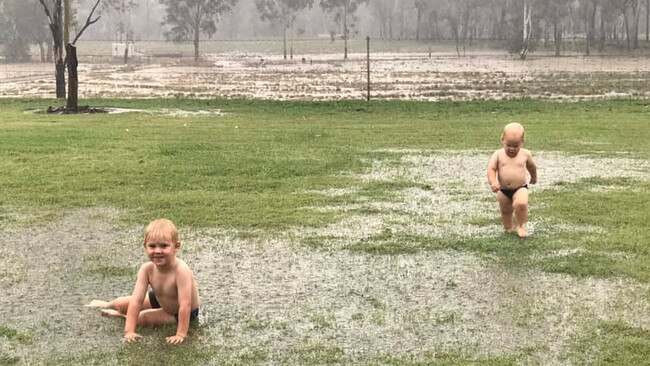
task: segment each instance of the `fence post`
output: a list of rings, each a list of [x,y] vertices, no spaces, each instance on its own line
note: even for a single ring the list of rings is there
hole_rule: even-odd
[[[370,38],[371,37],[367,36],[367,84],[367,101],[370,101]]]

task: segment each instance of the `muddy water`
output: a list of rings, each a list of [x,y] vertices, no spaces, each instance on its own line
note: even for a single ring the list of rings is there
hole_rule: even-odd
[[[650,64],[645,57],[532,57],[525,61],[511,58],[504,54],[478,54],[460,58],[452,55],[436,55],[430,59],[426,54],[409,53],[402,54],[382,53],[373,55],[371,61],[372,96],[376,99],[454,100],[496,99],[530,97],[557,100],[568,100],[610,98],[650,98]],[[293,99],[312,100],[361,99],[366,97],[366,55],[354,54],[346,61],[341,60],[339,55],[305,55],[305,60],[283,60],[281,56],[267,55],[221,55],[206,55],[206,61],[194,66],[176,62],[129,65],[80,63],[79,98],[100,97],[131,97],[135,98],[184,96],[202,98],[226,97],[231,98]],[[50,64],[29,63],[5,66],[0,72],[0,97],[50,97],[55,93]]]

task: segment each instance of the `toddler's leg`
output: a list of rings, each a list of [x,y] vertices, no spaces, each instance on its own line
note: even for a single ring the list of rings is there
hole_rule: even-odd
[[[107,317],[125,317],[127,312],[128,306],[131,296],[122,296],[124,297],[119,297],[105,304],[101,310],[101,315]]]
[[[513,205],[516,218],[517,226],[517,230],[518,236],[522,238],[527,237],[527,231],[524,229],[528,219],[528,198],[529,194],[528,189],[522,188],[517,191],[513,197]]]
[[[126,315],[131,296],[122,296],[124,297],[119,297],[109,302],[105,308],[115,310],[121,314]]]
[[[173,315],[168,313],[161,308],[155,309],[148,309],[140,312],[137,323],[137,325],[142,326],[148,326],[170,324],[176,324],[176,317]]]
[[[132,296],[122,296],[124,297],[119,297],[109,302],[98,300],[94,300],[86,306],[98,307],[102,308],[101,311],[102,316],[111,317],[125,317],[127,313],[128,307],[131,297]],[[151,309],[151,304],[150,304],[148,296],[145,296],[141,310]]]
[[[497,192],[497,196],[500,208],[503,226],[506,231],[510,231],[513,227],[513,205],[511,200],[501,192]]]

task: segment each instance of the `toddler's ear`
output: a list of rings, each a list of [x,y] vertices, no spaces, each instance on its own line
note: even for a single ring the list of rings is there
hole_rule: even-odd
[[[175,245],[178,250],[181,246],[181,242],[179,241],[177,241]]]

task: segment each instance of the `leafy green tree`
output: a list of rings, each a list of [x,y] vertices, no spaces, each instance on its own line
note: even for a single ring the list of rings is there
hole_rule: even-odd
[[[298,14],[303,10],[313,6],[313,0],[255,0],[256,6],[261,15],[261,20],[267,20],[271,22],[280,22],[283,26],[283,34],[284,46],[283,51],[284,59],[287,59],[287,32],[293,25]]]
[[[199,59],[199,49],[200,35],[204,34],[210,37],[215,33],[217,29],[216,24],[221,14],[231,10],[238,0],[159,0],[162,4],[167,6],[166,13],[163,23],[171,26],[170,31],[166,32],[167,39],[176,42],[180,42],[191,41],[194,46],[195,61]]]
[[[350,33],[350,29],[353,24],[352,22],[356,19],[356,12],[361,4],[369,3],[369,0],[321,0],[320,6],[325,12],[334,13],[334,20],[343,26],[344,50],[344,59],[348,59],[348,41]]]

